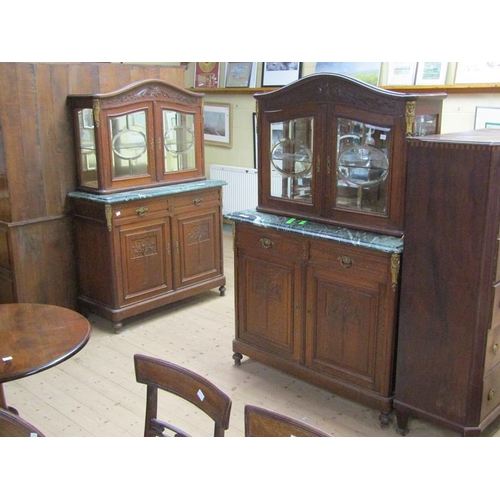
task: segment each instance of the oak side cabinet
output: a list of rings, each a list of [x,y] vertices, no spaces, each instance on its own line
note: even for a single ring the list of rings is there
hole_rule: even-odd
[[[123,319],[216,287],[224,294],[225,278],[223,274],[221,189],[225,182],[205,179],[202,94],[189,91],[160,80],[143,80],[106,94],[68,95],[68,103],[73,116],[78,190],[69,194],[75,221],[79,286],[78,300],[81,309],[94,312],[112,320],[116,332],[121,331]]]
[[[401,284],[396,380],[394,401],[399,433],[407,434],[409,417],[424,418],[464,435],[479,435],[500,413],[500,274],[499,259],[500,197],[500,130],[486,130],[448,134],[410,140],[409,152],[404,247]]]

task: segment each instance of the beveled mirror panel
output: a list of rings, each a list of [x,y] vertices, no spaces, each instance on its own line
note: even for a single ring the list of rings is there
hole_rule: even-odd
[[[132,176],[143,175],[148,173],[148,134],[146,126],[146,111],[142,110],[108,118],[111,136],[112,156],[112,170],[113,178]]]
[[[336,184],[336,207],[352,209],[359,211],[386,214],[388,207],[387,183],[390,170],[390,164],[388,156],[390,141],[391,129],[349,119],[339,118],[337,130],[336,172],[335,180]]]
[[[96,144],[93,117],[93,111],[89,108],[77,110],[79,142],[79,158],[80,178],[83,185],[93,186],[97,186],[97,165]]]
[[[314,117],[305,117],[279,122],[270,123],[270,159],[271,165],[270,190],[271,196],[312,205],[313,157],[314,159],[313,142]]]
[[[168,173],[196,169],[195,119],[194,115],[175,111],[163,109],[163,134],[164,157],[164,174]]]

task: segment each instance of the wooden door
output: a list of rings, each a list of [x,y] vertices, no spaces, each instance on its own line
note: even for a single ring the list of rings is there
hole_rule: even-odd
[[[236,339],[285,360],[301,361],[303,349],[303,307],[302,244],[299,238],[283,236],[272,230],[238,227],[237,232],[237,256],[236,271],[238,284],[236,288],[237,331]]]
[[[117,290],[119,306],[128,305],[167,293],[173,289],[173,282],[170,227],[168,218],[145,218],[140,221],[118,226],[115,230],[115,243],[119,248],[116,261],[118,286]]]
[[[212,206],[200,211],[196,210],[179,215],[173,218],[174,234],[175,280],[175,288],[185,287],[222,275],[220,208]]]

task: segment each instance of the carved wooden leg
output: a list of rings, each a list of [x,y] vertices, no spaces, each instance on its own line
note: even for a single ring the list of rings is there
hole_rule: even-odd
[[[397,427],[396,431],[399,435],[404,436],[406,436],[409,432],[408,425],[409,415],[405,413],[399,412],[397,410],[396,414],[397,422]]]
[[[222,287],[219,287],[220,297],[225,296],[226,287],[224,286],[220,286]]]
[[[242,354],[238,353],[235,352],[232,357],[233,357],[234,362],[236,366],[240,366],[242,358],[243,357]]]

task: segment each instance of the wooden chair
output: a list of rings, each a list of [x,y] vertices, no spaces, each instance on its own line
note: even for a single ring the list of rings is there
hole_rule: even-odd
[[[45,437],[38,429],[15,414],[7,410],[0,408],[0,437]]]
[[[203,377],[187,369],[166,361],[139,354],[135,354],[134,358],[136,378],[137,382],[146,384],[147,388],[145,427],[144,437],[172,437],[166,430],[171,431],[175,437],[190,437],[185,431],[157,418],[158,402],[158,388],[173,394],[191,403],[201,410],[214,421],[214,437],[223,437],[225,432],[228,428],[232,403],[230,398],[212,383]]]
[[[246,405],[244,410],[245,428],[245,437],[332,437],[321,430],[291,417],[269,410],[251,405]]]

